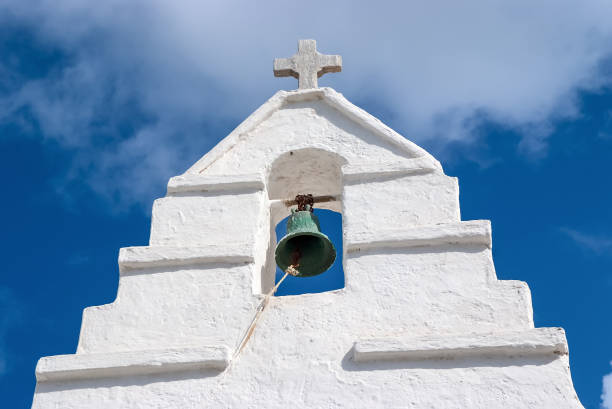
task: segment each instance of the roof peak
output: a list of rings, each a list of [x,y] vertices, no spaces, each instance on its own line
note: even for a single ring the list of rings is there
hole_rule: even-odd
[[[413,158],[422,158],[430,163],[434,168],[441,169],[441,165],[433,156],[417,145],[399,134],[372,115],[348,101],[342,94],[329,87],[302,89],[289,91],[281,90],[276,92],[273,96],[250,115],[235,129],[197,162],[188,169],[186,173],[201,173],[240,142],[244,137],[269,118],[277,111],[282,109],[289,104],[312,101],[322,101],[333,108],[352,122],[364,128],[395,146]]]

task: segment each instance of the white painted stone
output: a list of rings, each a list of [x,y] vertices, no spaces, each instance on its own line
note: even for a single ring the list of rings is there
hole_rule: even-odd
[[[340,72],[342,65],[342,60],[340,56],[336,55],[324,55],[316,51],[316,40],[299,40],[298,45],[298,53],[290,58],[282,58],[274,60],[274,75],[280,77],[293,76],[299,80],[299,89],[318,88],[317,78],[327,73]]]
[[[501,356],[516,357],[538,355],[564,355],[568,353],[567,343],[563,329],[559,328],[539,328],[525,331],[473,334],[440,337],[434,336],[411,339],[387,339],[358,341],[353,346],[353,359],[357,362],[367,362],[383,360],[413,360],[436,359],[453,359],[465,357],[497,357]]]
[[[183,175],[170,179],[167,196],[154,203],[149,246],[122,249],[119,256],[120,278],[116,301],[110,304],[85,308],[76,355],[40,361],[38,381],[33,408],[342,408],[582,408],[572,386],[565,339],[558,329],[534,329],[530,290],[525,282],[497,280],[491,252],[491,227],[488,221],[460,221],[458,180],[445,175],[439,161],[327,87],[277,93]],[[334,198],[317,206],[342,212],[344,254],[340,255],[345,275],[345,288],[336,291],[270,298],[242,352],[237,350],[274,279],[275,225],[290,213],[285,201],[300,192]],[[183,353],[167,358],[164,351],[193,351],[203,346],[228,347],[231,362],[226,369],[207,370],[211,355]],[[159,352],[166,360],[164,365],[154,366]]]
[[[116,300],[110,304],[85,308],[77,352],[91,354],[109,352],[190,347],[196,345],[225,345],[234,348],[251,319],[261,297],[253,295],[252,277],[256,274],[252,264],[233,265],[222,263],[214,264],[152,267],[121,276]]]
[[[372,164],[367,163],[361,164],[346,165],[342,168],[344,181],[349,183],[354,182],[361,182],[373,179],[378,179],[386,177],[393,177],[409,175],[429,173],[440,169],[429,161],[423,158],[416,158],[414,159],[408,159],[401,162],[392,163]]]
[[[230,360],[229,351],[226,347],[194,347],[190,348],[179,348],[163,350],[143,351],[132,351],[98,354],[63,355],[41,358],[37,364],[36,377],[38,382],[80,379],[103,378],[124,376],[143,375],[200,369],[213,369],[222,370],[226,368]]]
[[[324,150],[339,153],[350,163],[386,164],[407,158],[421,158],[441,171],[440,163],[428,153],[384,124],[378,119],[349,102],[341,94],[330,88],[319,88],[294,91],[279,91],[251,115],[207,154],[187,170],[187,174],[206,172],[207,175],[226,175],[257,173],[265,171],[270,163],[281,153],[302,147],[319,147]],[[252,141],[263,132],[257,132],[260,127],[264,128],[261,141]],[[252,155],[256,157],[243,164],[238,159],[246,160]],[[256,142],[264,142],[263,146]],[[381,144],[384,148],[379,150]]]
[[[362,182],[345,183],[343,191],[343,207],[345,240],[352,242],[354,236],[359,237],[363,234],[369,234],[376,235],[380,232],[401,228],[409,228],[415,226],[443,224],[451,223],[460,221],[457,179],[436,173],[430,173],[395,177],[373,178],[366,179]]]
[[[165,246],[176,247],[180,246],[201,247],[212,245],[223,245],[234,246],[238,243],[254,243],[261,226],[257,224],[260,219],[260,214],[264,211],[262,200],[264,192],[260,192],[239,194],[219,192],[213,192],[208,194],[183,196],[170,196],[154,201],[150,241],[150,246]]]
[[[347,252],[353,252],[375,248],[386,248],[429,246],[448,244],[480,244],[491,248],[491,229],[489,220],[473,221],[440,224],[431,226],[421,226],[403,229],[398,227],[390,230],[366,231],[354,234],[346,243]]]
[[[262,176],[257,174],[253,175],[241,175],[215,176],[186,174],[171,178],[168,183],[167,190],[168,194],[175,194],[189,192],[193,192],[230,191],[235,193],[253,190],[263,190],[265,186]]]
[[[241,244],[218,246],[220,245],[211,245],[204,247],[130,247],[120,249],[119,259],[118,262],[121,273],[133,273],[134,271],[154,267],[176,267],[188,265],[223,263],[231,263],[244,264],[254,262],[254,249],[252,243],[241,243]]]

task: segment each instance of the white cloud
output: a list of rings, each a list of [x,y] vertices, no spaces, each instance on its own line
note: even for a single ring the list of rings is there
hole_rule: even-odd
[[[573,229],[563,227],[559,230],[564,233],[580,246],[596,253],[608,253],[612,248],[612,238],[606,237],[587,234]]]
[[[602,401],[601,405],[602,409],[612,409],[612,373],[603,376],[603,383],[601,399]]]
[[[20,319],[22,313],[17,300],[9,288],[0,286],[0,377],[8,373],[11,363],[8,359],[9,355],[6,344],[6,335],[11,327]]]
[[[279,89],[296,88],[295,80],[272,77],[272,58],[293,55],[298,38],[316,38],[321,52],[343,54],[344,73],[324,76],[320,85],[331,85],[354,101],[377,101],[389,117],[381,118],[418,143],[435,141],[441,151],[448,141],[474,142],[477,138],[473,131],[484,117],[523,133],[522,147],[529,152],[545,149],[547,138],[556,121],[580,115],[576,94],[582,90],[596,91],[609,84],[611,79],[600,71],[612,52],[612,3],[606,0],[493,1],[489,0],[412,2],[311,1],[307,3],[234,1],[215,2],[150,0],[89,2],[74,0],[7,0],[0,9],[6,19],[28,25],[48,47],[56,47],[68,55],[65,64],[41,79],[26,80],[21,88],[0,101],[0,119],[13,120],[17,108],[29,105],[46,136],[80,152],[72,176],[85,179],[103,195],[128,197],[128,201],[149,199],[152,184],[159,185],[169,176],[188,167],[195,158],[223,135],[204,135],[214,121],[237,122]],[[119,140],[115,130],[131,119],[125,116],[127,107],[136,107],[145,119],[125,138]],[[118,174],[138,179],[138,186],[120,181]]]

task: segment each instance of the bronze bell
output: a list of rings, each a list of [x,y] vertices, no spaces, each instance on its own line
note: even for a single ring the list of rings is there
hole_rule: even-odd
[[[318,275],[329,269],[335,260],[336,256],[336,251],[330,239],[320,231],[320,224],[318,218],[312,211],[312,204],[300,204],[299,198],[307,195],[299,195],[295,198],[298,203],[298,209],[292,209],[291,214],[287,222],[287,233],[276,246],[275,255],[276,263],[281,270],[298,277],[305,277]],[[312,203],[312,196],[308,194],[311,203]]]

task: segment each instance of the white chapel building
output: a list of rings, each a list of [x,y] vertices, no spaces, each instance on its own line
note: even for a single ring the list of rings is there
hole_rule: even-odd
[[[314,40],[300,40],[298,53],[291,58],[275,60],[274,75],[298,77],[299,90],[278,92],[186,172],[169,180],[166,196],[154,202],[149,246],[121,248],[119,255],[120,282],[115,302],[85,309],[76,354],[41,358],[36,368],[37,384],[32,408],[117,408],[390,408],[441,409],[582,408],[572,385],[566,338],[562,328],[534,328],[530,291],[525,282],[497,280],[492,257],[491,224],[486,220],[461,221],[457,178],[447,176],[434,157],[350,102],[332,88],[317,88],[317,76],[341,70],[341,57],[318,53]],[[345,288],[314,294],[275,296],[276,224],[291,214],[297,194],[313,194],[315,207],[342,213],[342,253],[336,256],[345,273]]]

